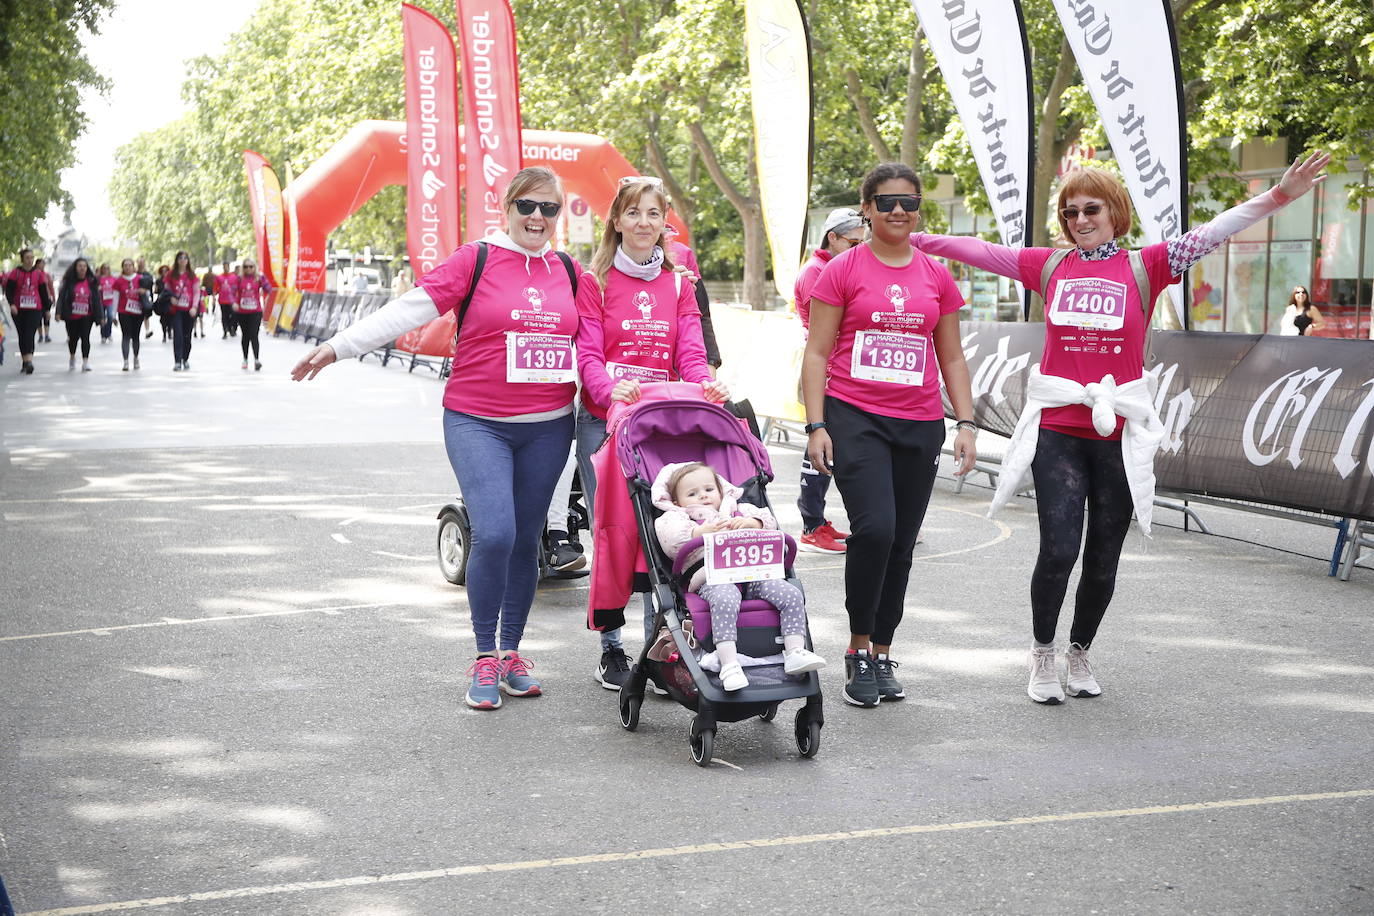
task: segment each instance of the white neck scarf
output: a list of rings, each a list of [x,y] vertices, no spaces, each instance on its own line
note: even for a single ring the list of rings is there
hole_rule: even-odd
[[[615,268],[628,276],[647,281],[655,280],[661,271],[664,260],[664,254],[661,247],[655,246],[648,261],[642,264],[635,261],[627,254],[622,246],[618,246],[615,253],[613,263]]]

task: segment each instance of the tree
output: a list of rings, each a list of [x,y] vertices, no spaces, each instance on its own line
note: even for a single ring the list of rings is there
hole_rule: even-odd
[[[60,172],[75,163],[77,145],[84,129],[79,97],[83,89],[105,90],[106,82],[93,70],[82,49],[84,35],[95,35],[102,17],[113,7],[113,0],[0,0],[0,123],[0,145],[6,164],[0,172],[0,249],[12,250],[35,238],[37,221],[43,219],[52,203],[71,211],[72,201],[60,184]]]

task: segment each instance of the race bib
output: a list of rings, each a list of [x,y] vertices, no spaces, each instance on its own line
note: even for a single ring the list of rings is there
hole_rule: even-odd
[[[21,295],[19,298],[18,307],[21,309],[38,309],[40,306],[37,298],[32,295]]]
[[[624,379],[643,382],[669,382],[669,373],[665,370],[629,364],[607,362],[606,366],[608,373],[613,381]]]
[[[775,529],[754,529],[750,528],[704,533],[704,549],[706,582],[711,585],[759,581],[784,578],[785,541],[783,532]]]
[[[899,332],[870,331],[856,332],[851,365],[851,378],[912,386],[924,385],[928,340],[925,336]]]
[[[89,302],[85,301],[74,300],[72,306],[72,312],[74,316],[81,317],[89,315]]]
[[[563,383],[575,381],[576,375],[571,336],[565,335],[507,332],[507,368],[506,381],[512,383]]]
[[[1121,330],[1125,322],[1127,288],[1125,284],[1100,278],[1075,278],[1061,281],[1057,287],[1048,320],[1057,325],[1097,330]]]

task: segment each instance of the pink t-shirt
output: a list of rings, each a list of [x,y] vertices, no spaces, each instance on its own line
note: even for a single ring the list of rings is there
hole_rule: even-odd
[[[46,275],[37,269],[25,270],[21,268],[14,268],[9,275],[9,281],[14,283],[16,287],[16,300],[13,304],[20,309],[35,310],[42,308],[40,288],[46,281]]]
[[[794,284],[794,301],[797,313],[804,327],[809,329],[810,300],[816,283],[828,262],[835,256],[826,249],[816,249],[811,257],[802,267]]]
[[[615,381],[623,377],[641,381],[673,381],[704,382],[710,379],[699,312],[692,284],[670,271],[661,271],[653,282],[633,278],[612,267],[608,272],[604,297],[594,274],[585,272],[578,283],[577,307],[580,320],[576,339],[578,366],[583,383],[583,403],[594,416],[605,419]]]
[[[140,295],[140,275],[136,273],[129,276],[120,275],[114,279],[113,286],[118,302],[118,314],[141,315],[143,311]]]
[[[215,275],[214,282],[214,290],[220,304],[234,304],[238,297],[238,286],[239,278],[232,273]]]
[[[264,275],[256,274],[237,278],[234,283],[237,310],[241,312],[259,312],[263,311],[264,294],[271,290],[271,286]]]
[[[71,315],[75,318],[86,317],[91,314],[91,295],[90,284],[83,280],[77,280],[73,288]]]
[[[476,416],[505,417],[558,410],[571,404],[575,393],[575,365],[571,345],[579,327],[577,309],[568,272],[552,250],[539,259],[489,244],[487,258],[462,327],[443,401],[446,408]],[[463,245],[420,281],[442,315],[458,309],[468,290],[476,258],[477,242]],[[581,275],[581,266],[573,261],[574,275]]]
[[[1142,377],[1145,340],[1150,314],[1144,310],[1125,249],[1105,260],[1085,261],[1075,252],[1064,258],[1051,277],[1048,291],[1040,291],[1040,275],[1054,248],[1028,248],[1019,250],[1018,261],[1023,285],[1043,294],[1046,302],[1046,341],[1040,369],[1045,374],[1063,377],[1085,384],[1098,381],[1110,373],[1119,385]],[[1102,438],[1093,427],[1090,408],[1080,404],[1043,410],[1041,427],[1085,438]],[[1177,279],[1169,273],[1167,243],[1162,242],[1140,249],[1153,291],[1158,294]],[[1119,439],[1125,420],[1118,418],[1116,432],[1108,439]]]
[[[166,287],[174,297],[172,304],[173,309],[177,311],[188,311],[193,309],[199,301],[200,289],[200,280],[192,273],[185,273],[174,277],[169,271],[164,282]]]
[[[107,305],[115,305],[116,295],[114,289],[115,276],[100,276],[98,280],[101,292],[102,301]]]
[[[965,302],[948,270],[928,256],[914,250],[909,264],[894,268],[880,262],[865,243],[834,257],[825,267],[812,291],[812,300],[840,307],[844,313],[828,363],[827,393],[870,413],[909,420],[930,420],[943,418],[933,332],[942,315],[957,312]]]

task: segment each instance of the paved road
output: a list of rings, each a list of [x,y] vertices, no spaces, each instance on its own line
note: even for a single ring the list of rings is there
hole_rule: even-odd
[[[284,376],[303,346],[269,339],[262,373],[241,373],[234,341],[196,340],[191,373],[172,374],[170,348],[150,341],[140,373],[120,373],[113,346],[95,349],[95,373],[68,375],[63,344],[43,345],[34,377],[0,367],[0,552],[5,564],[0,620],[0,870],[20,912],[234,914],[570,913],[889,910],[897,912],[1371,913],[1374,898],[1374,570],[1343,584],[1324,576],[1327,532],[1210,509],[1217,538],[1165,528],[1148,547],[1132,533],[1116,600],[1095,649],[1105,696],[1042,709],[1025,698],[1026,586],[1036,547],[1033,504],[1023,499],[995,522],[982,518],[988,491],[940,479],[915,568],[898,653],[910,700],[865,711],[841,704],[842,564],[821,556],[801,560],[829,698],[819,758],[798,760],[785,709],[776,722],[723,726],[709,770],[691,765],[684,736],[690,714],[665,700],[647,700],[638,734],[619,729],[612,695],[591,681],[596,641],[581,627],[586,593],[576,582],[542,587],[525,645],[547,694],[485,714],[461,704],[472,647],[463,591],[441,581],[433,560],[434,512],[454,489],[439,437],[439,386],[431,375],[354,361],[298,386]],[[797,452],[775,448],[774,506],[793,527]]]

